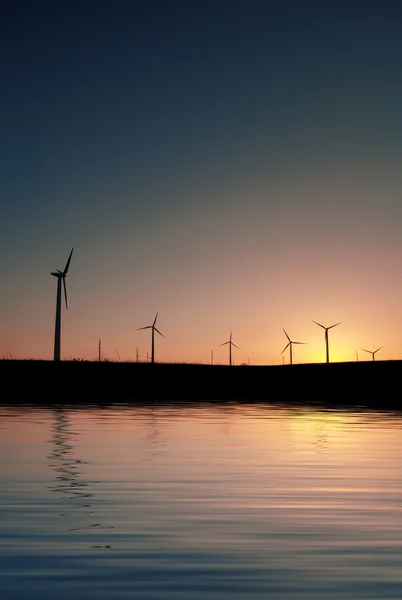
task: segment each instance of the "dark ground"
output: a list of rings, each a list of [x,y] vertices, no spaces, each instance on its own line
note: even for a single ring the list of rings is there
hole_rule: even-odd
[[[65,403],[69,404],[86,403],[112,404],[118,402],[142,403],[151,401],[164,402],[236,401],[311,404],[334,406],[359,406],[380,409],[402,410],[401,384],[402,361],[387,361],[271,366],[237,366],[177,364],[123,363],[72,361],[0,360],[0,375],[2,383],[1,403],[9,405],[14,403],[41,404]]]

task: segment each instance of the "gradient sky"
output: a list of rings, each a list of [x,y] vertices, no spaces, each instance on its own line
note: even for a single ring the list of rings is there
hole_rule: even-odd
[[[71,248],[75,247],[67,280],[69,309],[62,314],[62,358],[95,358],[100,337],[104,356],[113,360],[144,360],[150,350],[150,332],[137,329],[152,323],[158,310],[157,326],[166,337],[156,339],[156,360],[172,362],[205,362],[228,363],[228,346],[220,346],[233,333],[235,364],[280,364],[290,356],[280,354],[287,342],[282,328],[306,346],[294,346],[294,363],[325,361],[324,332],[312,320],[328,325],[342,323],[330,332],[332,361],[372,359],[362,350],[383,347],[376,359],[402,359],[402,9],[396,1],[304,2],[300,1],[143,1],[83,2],[4,2],[0,14],[1,76],[0,279],[0,357],[52,358],[57,281],[50,272],[64,267]]]

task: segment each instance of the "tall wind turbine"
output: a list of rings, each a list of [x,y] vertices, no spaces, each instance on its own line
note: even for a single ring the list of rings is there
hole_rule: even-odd
[[[293,344],[305,344],[304,342],[292,341],[285,330],[283,329],[284,332],[288,340],[288,344],[285,347],[281,353],[282,355],[289,346],[290,350],[290,365],[294,364],[293,363],[292,352],[292,348]]]
[[[219,345],[224,345],[228,344],[229,346],[229,365],[232,366],[232,346],[239,348],[237,345],[232,342],[232,331],[230,334],[230,337],[228,341]]]
[[[375,361],[375,355],[378,351],[382,349],[384,347],[380,347],[378,348],[374,351],[367,350],[363,349],[362,350],[371,354],[372,354],[372,360]]]
[[[54,348],[54,361],[60,361],[61,332],[61,305],[62,285],[63,283],[65,301],[66,309],[68,309],[67,295],[66,284],[65,279],[69,268],[72,255],[74,248],[72,248],[68,259],[65,267],[63,271],[57,270],[56,272],[52,272],[51,275],[57,277],[57,287],[56,308],[55,325]]]
[[[325,330],[325,334],[326,354],[326,363],[329,363],[329,345],[328,334],[328,330],[333,328],[340,324],[340,322],[335,324],[328,327],[326,327],[319,323],[315,321],[312,321],[321,327]]]
[[[154,336],[155,330],[160,336],[165,337],[155,326],[156,321],[158,316],[158,312],[157,312],[154,320],[152,325],[146,326],[138,329],[138,330],[151,329],[152,331],[152,336],[151,357],[151,362],[153,365],[154,361]]]

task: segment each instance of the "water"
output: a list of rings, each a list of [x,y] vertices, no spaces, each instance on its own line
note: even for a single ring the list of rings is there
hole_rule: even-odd
[[[112,600],[233,600],[398,599],[402,597],[402,424],[401,415],[357,410],[343,411],[268,405],[200,405],[89,408],[0,408],[0,596],[2,600]]]

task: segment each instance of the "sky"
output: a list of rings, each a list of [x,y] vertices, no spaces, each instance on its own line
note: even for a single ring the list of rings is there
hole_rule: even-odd
[[[228,338],[232,332],[234,364],[288,364],[289,356],[284,328],[292,340],[305,343],[293,346],[293,363],[325,362],[324,330],[312,321],[328,326],[341,322],[329,332],[331,361],[372,360],[367,351],[381,347],[376,360],[402,359],[402,7],[394,1],[183,1],[175,0],[92,2],[3,2],[0,11],[1,140],[0,215],[0,358],[52,359],[57,281],[50,272],[64,268],[72,247],[74,251],[67,277],[68,309],[62,308],[62,359],[97,359],[100,339],[102,358],[115,361],[148,360],[151,350],[151,331],[138,329],[153,323],[157,312],[156,361],[228,364]]]

